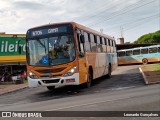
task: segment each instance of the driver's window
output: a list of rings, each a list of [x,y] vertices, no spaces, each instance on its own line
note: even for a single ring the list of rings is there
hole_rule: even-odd
[[[79,57],[83,57],[84,55],[84,44],[81,39],[82,33],[83,32],[79,32],[81,31],[77,29],[77,40],[79,51]]]

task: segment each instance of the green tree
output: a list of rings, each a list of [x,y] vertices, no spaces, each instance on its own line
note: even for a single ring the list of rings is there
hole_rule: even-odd
[[[150,43],[160,43],[160,30],[158,31],[156,31],[156,32],[143,35],[135,41],[133,42],[136,44]]]

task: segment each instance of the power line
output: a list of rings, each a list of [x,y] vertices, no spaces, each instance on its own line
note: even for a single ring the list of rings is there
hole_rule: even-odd
[[[142,2],[146,0],[141,0],[139,1],[135,4],[133,4],[122,9],[117,12],[111,13],[113,14],[109,17],[113,17],[111,16],[115,17],[113,16],[117,14],[117,13],[122,11],[123,12],[127,9],[133,6],[135,6],[140,5],[138,4]],[[101,20],[100,18],[99,22]],[[103,20],[103,19],[102,18],[102,20]],[[92,24],[91,23],[91,25],[92,25]]]
[[[158,16],[157,15],[155,19],[152,19],[150,18],[150,19],[148,19],[147,20],[145,19],[145,21],[140,21],[139,23],[129,28],[123,30],[123,31],[127,31],[132,29],[138,27],[148,22],[152,21],[158,18]],[[120,32],[116,32],[112,34],[116,34]],[[151,20],[150,19],[151,19]]]
[[[107,6],[105,6],[106,4],[102,7],[99,8],[101,9],[95,9],[97,12],[97,10],[101,10],[102,9],[104,11],[100,11],[98,14],[96,11],[96,13],[92,11],[93,12],[90,12],[95,14],[90,14],[86,16],[77,17],[74,19],[82,19],[86,20],[84,19],[88,20],[89,20],[94,17],[98,15],[102,14],[108,10],[112,9],[116,7],[118,6],[116,5],[119,3],[115,2],[118,3],[116,4],[112,3],[111,6],[112,4],[114,5],[106,9],[103,8]],[[118,2],[120,2],[119,0]],[[122,2],[121,3],[122,5]],[[108,6],[108,3],[107,4]],[[87,19],[87,18],[88,18],[89,19]]]
[[[143,20],[152,18],[158,16],[158,13],[147,17],[140,18],[132,21],[129,21],[125,23],[123,22],[125,24],[120,24],[120,23],[116,26],[114,27],[110,27],[106,29],[110,29],[117,28],[117,26],[120,27],[118,26],[123,26],[136,22],[143,21]]]
[[[114,12],[113,15],[109,17],[106,17],[103,19],[98,20],[102,22],[99,22],[97,21],[88,26],[91,27],[97,25],[111,19],[114,17],[117,17],[118,16],[126,13],[136,9],[149,4],[154,2],[157,0],[154,0],[152,1],[139,6],[133,8],[129,10],[122,13],[116,14],[114,14],[115,13],[117,12]],[[123,9],[119,10],[122,11],[126,9],[126,8]],[[131,5],[127,7],[127,8],[132,6],[134,5]],[[136,4],[137,5],[139,2]],[[107,19],[106,20],[106,18],[107,18]]]

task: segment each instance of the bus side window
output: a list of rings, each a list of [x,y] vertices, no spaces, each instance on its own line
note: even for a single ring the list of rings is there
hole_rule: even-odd
[[[113,53],[114,49],[113,51],[114,46],[114,42],[115,41],[111,40],[111,53]]]
[[[112,52],[116,52],[116,44],[114,40],[113,43],[113,49],[114,51]]]
[[[92,34],[90,34],[90,41],[91,47],[91,51],[96,53],[97,51],[96,40],[94,35]]]
[[[99,36],[96,36],[97,44],[97,52],[101,52],[100,47],[100,40]]]
[[[81,41],[83,41],[82,38],[83,40],[83,35],[79,33],[81,32],[78,30],[77,31],[77,39],[79,51],[79,57],[83,57],[84,55],[84,43]]]
[[[120,51],[122,52],[118,52],[118,57],[124,57],[125,55],[125,51]]]
[[[110,53],[111,51],[111,46],[110,42],[111,44],[110,39],[108,39],[108,44],[107,48],[108,48],[107,52]]]
[[[91,49],[89,40],[89,36],[88,33],[84,32],[84,37],[85,41],[84,45],[85,43],[85,49],[86,53],[88,50],[90,53]]]
[[[106,45],[105,40],[102,36],[102,44],[103,52],[107,53],[106,52]]]
[[[141,49],[141,54],[148,54],[148,48],[144,48],[146,49]]]
[[[160,54],[160,47],[158,47],[158,51]]]
[[[149,53],[157,53],[157,48],[156,47],[154,48],[149,48]]]
[[[140,50],[133,50],[133,55],[140,55]]]
[[[97,52],[101,52],[101,49],[100,38],[101,37],[97,36]]]
[[[126,56],[131,56],[132,54],[132,50],[128,51],[126,51]]]

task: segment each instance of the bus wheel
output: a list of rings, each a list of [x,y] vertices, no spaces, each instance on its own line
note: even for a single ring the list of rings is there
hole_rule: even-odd
[[[47,86],[48,90],[53,91],[55,88],[55,86]]]
[[[87,88],[91,87],[92,77],[91,71],[88,71],[87,83],[86,84]]]
[[[142,60],[142,62],[144,65],[148,64],[148,60],[146,58]]]
[[[112,69],[110,64],[108,67],[108,71],[107,78],[110,78],[111,76]]]

